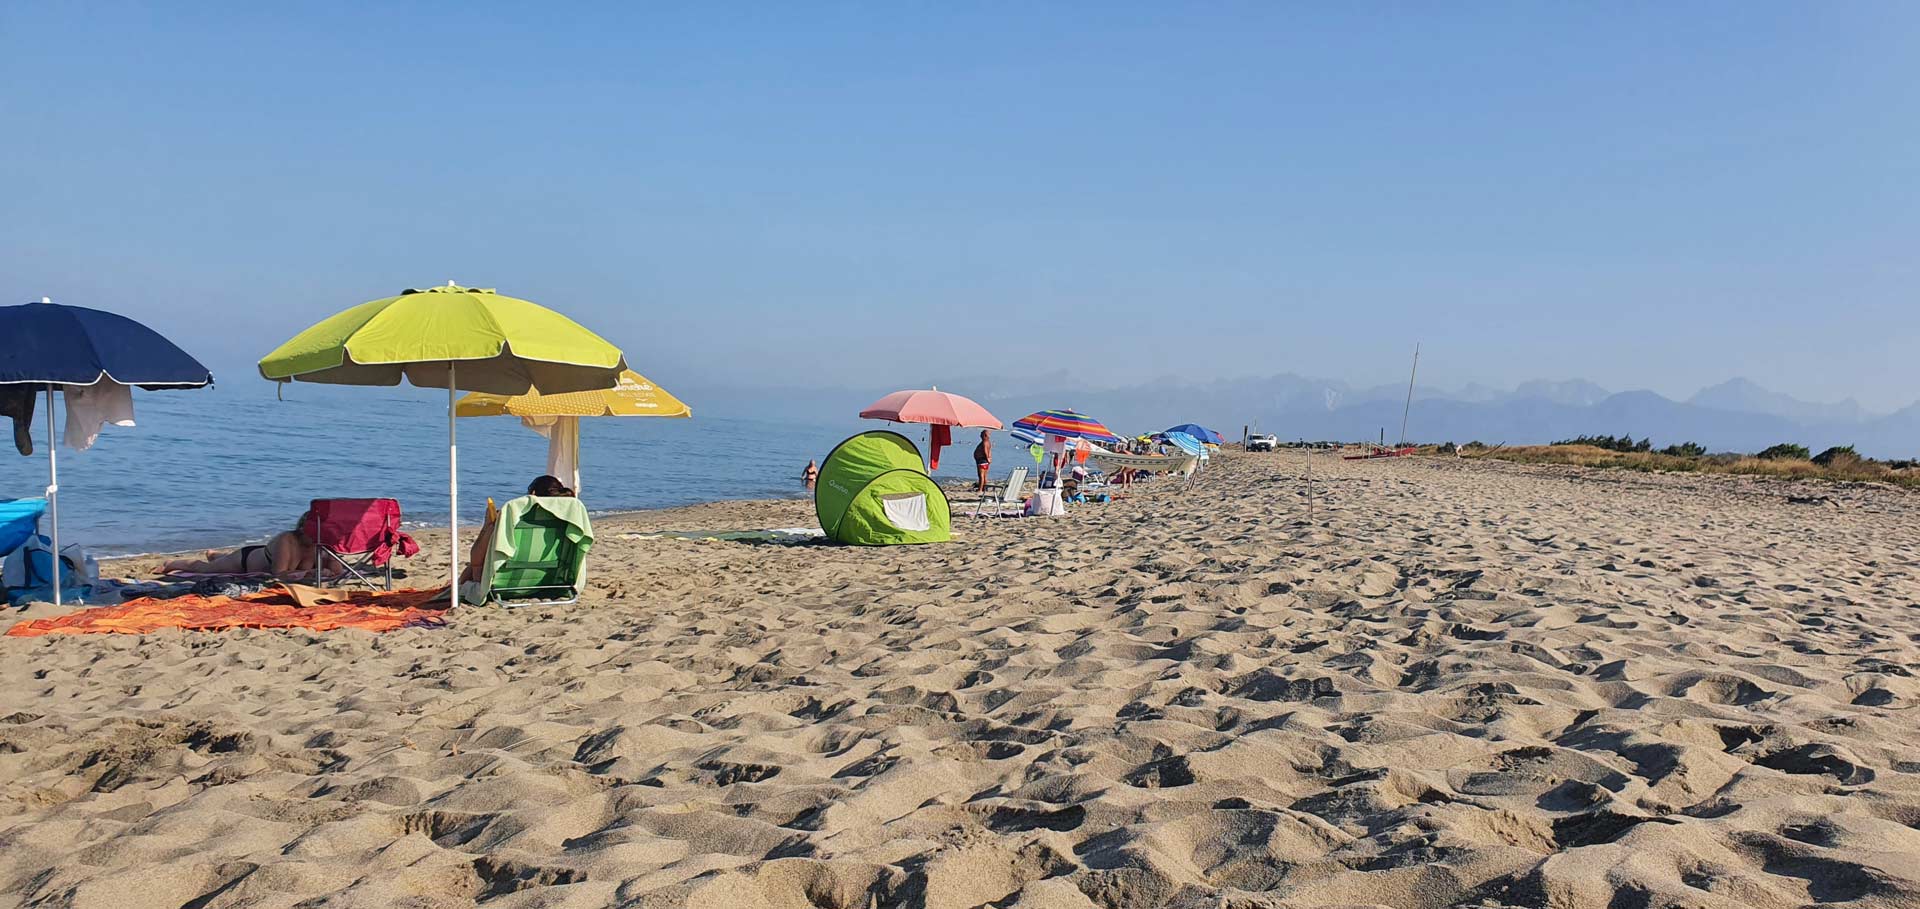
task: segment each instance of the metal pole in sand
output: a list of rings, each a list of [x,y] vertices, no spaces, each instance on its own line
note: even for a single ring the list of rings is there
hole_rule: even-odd
[[[455,426],[457,403],[457,364],[450,360],[448,382],[449,475],[449,490],[450,512],[449,539],[450,562],[449,573],[449,605],[459,605],[459,576],[460,568],[458,520],[458,478],[456,432]]]
[[[1312,524],[1314,511],[1313,489],[1311,473],[1311,456],[1310,451],[1306,454],[1306,479],[1308,503],[1309,507],[1308,524]]]
[[[49,465],[49,482],[46,492],[51,520],[51,532],[53,583],[53,602],[56,607],[62,605],[62,563],[59,538],[58,484],[57,477],[57,440],[55,436],[54,387],[52,383],[46,385]],[[31,574],[31,557],[26,560]]]

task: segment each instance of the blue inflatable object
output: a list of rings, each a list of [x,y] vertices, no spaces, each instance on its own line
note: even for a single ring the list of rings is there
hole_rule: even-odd
[[[0,557],[10,554],[36,533],[40,517],[46,511],[48,504],[45,498],[27,498],[11,500],[0,500]]]

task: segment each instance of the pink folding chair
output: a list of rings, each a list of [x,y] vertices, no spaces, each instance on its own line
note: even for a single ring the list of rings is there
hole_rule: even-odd
[[[371,587],[376,584],[369,576],[384,568],[384,586],[391,591],[393,578],[392,560],[395,556],[410,557],[419,551],[418,543],[401,531],[401,510],[397,500],[389,498],[357,499],[313,499],[304,523],[307,535],[316,545],[315,582],[320,584],[330,562],[338,568],[337,580],[343,584],[351,578]]]

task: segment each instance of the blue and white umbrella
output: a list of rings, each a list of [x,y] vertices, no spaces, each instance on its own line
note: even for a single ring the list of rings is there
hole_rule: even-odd
[[[1189,423],[1172,427],[1164,432],[1169,433],[1179,432],[1187,434],[1206,444],[1224,444],[1224,438],[1219,433],[1197,424]]]
[[[1178,448],[1185,453],[1203,459],[1207,457],[1207,450],[1200,440],[1186,432],[1170,431],[1159,435],[1160,438]]]

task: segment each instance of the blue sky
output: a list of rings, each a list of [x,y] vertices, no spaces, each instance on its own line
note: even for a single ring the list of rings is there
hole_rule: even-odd
[[[664,383],[919,384],[931,376],[1070,372],[1102,385],[1173,373],[1215,377],[1291,371],[1370,384],[1397,381],[1414,340],[1424,342],[1423,375],[1442,385],[1574,377],[1679,396],[1737,374],[1813,399],[1849,396],[1888,410],[1920,396],[1920,263],[1920,5],[1903,3],[1469,4],[1144,4],[394,5],[15,3],[0,7],[0,293],[102,306],[149,320],[230,375],[312,320],[363,300],[450,279],[548,302],[624,345],[633,364]]]

